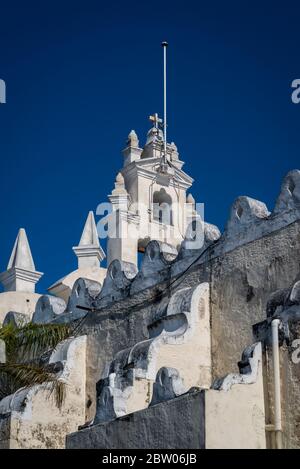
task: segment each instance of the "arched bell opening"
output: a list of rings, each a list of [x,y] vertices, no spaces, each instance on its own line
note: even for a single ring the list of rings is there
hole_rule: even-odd
[[[172,201],[171,197],[163,187],[159,191],[155,191],[153,195],[153,220],[166,225],[173,225]]]

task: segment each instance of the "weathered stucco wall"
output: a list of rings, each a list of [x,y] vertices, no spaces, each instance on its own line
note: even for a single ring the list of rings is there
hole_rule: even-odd
[[[188,449],[245,448],[262,449],[266,447],[264,402],[261,343],[248,348],[243,357],[245,370],[241,370],[241,374],[231,374],[219,382],[215,389],[201,390],[194,388],[179,397],[171,397],[159,391],[155,396],[162,401],[144,409],[113,420],[108,420],[67,436],[66,444],[68,448],[79,449],[101,448],[111,449],[116,448],[123,449],[139,448]],[[162,392],[162,388],[159,379],[157,383]],[[170,391],[169,385],[165,382]]]
[[[282,442],[283,448],[296,449],[300,449],[300,414],[299,401],[300,379],[300,324],[298,320],[297,324],[291,322],[288,324],[289,330],[289,339],[287,344],[286,340],[280,348],[280,365],[281,387],[282,434]],[[264,369],[265,394],[266,410],[266,424],[274,424],[274,397],[273,360],[271,343],[265,347],[264,354],[265,358]],[[267,432],[268,448],[276,448],[275,440],[273,432]]]
[[[2,324],[8,312],[18,312],[24,314],[27,320],[31,320],[32,317],[36,308],[36,305],[41,295],[35,293],[31,293],[19,292],[16,291],[12,292],[6,292],[0,293],[0,324]]]
[[[241,351],[253,341],[252,334],[252,325],[266,318],[266,307],[270,294],[279,289],[289,287],[300,274],[300,222],[298,221],[276,232],[238,248],[213,261],[211,280],[211,306],[213,373],[215,377],[230,372],[238,361]]]
[[[266,306],[270,294],[280,288],[288,287],[300,274],[300,222],[298,221],[278,231],[212,259],[207,263],[195,266],[171,287],[175,289],[194,286],[202,282],[211,281],[211,294],[210,303],[213,379],[218,378],[236,369],[242,349],[253,342],[251,325],[264,319]],[[168,280],[160,284],[137,293],[129,298],[114,303],[97,312],[90,313],[85,322],[84,331],[89,334],[93,334],[93,346],[90,352],[94,365],[90,378],[93,382],[107,375],[109,365],[116,353],[149,337],[148,326],[162,314],[168,303],[169,296],[153,301],[153,298],[166,288]]]
[[[96,425],[67,436],[67,449],[90,449],[94,448],[101,449],[143,449],[147,448],[156,449],[199,449],[204,448],[205,444],[204,413],[204,394],[200,391],[195,391],[169,401],[164,402],[135,413],[127,415],[116,420]]]
[[[257,344],[257,358],[250,375],[240,375],[240,384],[237,383],[236,375],[229,375],[225,380],[225,389],[217,390],[211,389],[205,392],[205,422],[206,444],[207,449],[266,449],[265,414],[261,344]],[[246,377],[247,381],[243,383],[242,380]]]
[[[0,403],[0,448],[19,449],[52,449],[65,447],[65,435],[75,430],[86,421],[85,411],[86,407],[86,395],[85,391],[86,381],[86,336],[63,342],[53,353],[53,362],[64,361],[64,368],[61,378],[66,384],[66,395],[61,410],[56,404],[54,394],[49,392],[49,384],[37,385],[27,389],[23,388],[14,394],[3,399]]]
[[[298,321],[298,324],[290,325],[290,330],[291,334],[290,339],[290,344],[283,347],[281,372],[282,378],[282,402],[284,427],[283,430],[283,443],[286,448],[300,448],[300,410],[299,401],[300,379],[300,325]]]
[[[120,391],[112,380],[119,374],[122,389],[124,382],[122,373],[134,376],[135,371],[143,371],[140,358],[147,355],[144,344],[151,342],[157,331],[174,332],[178,327],[178,318],[186,313],[186,301],[178,301],[183,310],[177,311],[173,326],[167,324],[168,308],[177,293],[185,287],[192,288],[208,282],[210,291],[207,300],[207,320],[205,328],[211,334],[206,340],[205,352],[210,379],[195,381],[198,387],[209,387],[210,381],[235,371],[243,349],[253,343],[252,325],[265,319],[267,302],[271,294],[276,290],[289,287],[300,275],[300,191],[300,171],[290,172],[285,180],[274,210],[271,215],[264,203],[245,197],[238,198],[233,205],[225,232],[221,237],[218,229],[206,223],[204,227],[204,245],[196,250],[187,247],[190,238],[185,238],[177,258],[167,244],[152,240],[147,246],[139,273],[133,264],[115,260],[109,265],[102,289],[96,282],[79,279],[74,286],[67,309],[54,315],[51,307],[39,321],[69,322],[81,319],[85,313],[77,305],[92,309],[80,324],[88,338],[88,343],[86,376],[81,386],[83,398],[78,405],[84,421],[94,418],[96,403],[96,382],[103,378],[107,393],[115,388]],[[261,400],[262,386],[261,380],[255,391],[258,403],[254,400],[249,408],[246,404],[251,383],[240,391],[235,386],[230,394],[217,394],[213,391],[208,391],[207,421],[211,424],[211,432],[208,436],[211,447],[234,447],[234,435],[226,435],[226,427],[232,422],[238,437],[237,446],[242,447],[264,447],[264,413]],[[147,434],[147,424],[158,426],[178,425],[168,413],[173,404],[176,415],[176,399],[158,405],[161,410],[161,422],[156,414],[156,405],[140,412],[141,406],[127,408],[138,412],[115,421],[98,425],[82,432],[91,436],[92,444],[103,445],[108,448],[116,444],[126,447],[140,447],[145,444],[135,428]],[[294,400],[284,406],[287,446],[299,446],[298,417],[296,406],[299,383],[298,369],[294,369],[284,356],[283,357],[283,396],[292,395]],[[171,365],[173,372],[178,362],[171,345],[158,363],[160,367]],[[184,347],[182,362],[186,369],[193,358],[197,341],[190,347]],[[174,447],[179,443],[167,435],[164,439],[163,447]],[[191,372],[200,377],[199,370],[194,371],[191,366],[188,372],[188,384],[193,387],[194,379]],[[147,444],[159,445],[158,431],[154,430]],[[131,433],[132,442],[126,444],[124,434],[126,430]],[[270,387],[268,371],[265,375],[265,386]],[[150,386],[141,387],[143,397]],[[219,424],[220,433],[213,431],[214,426]],[[272,402],[267,411],[267,419],[271,414]],[[13,420],[10,440],[14,441]],[[193,435],[193,425],[186,434]],[[158,377],[152,375],[150,385]],[[131,422],[135,423],[128,428],[125,422]],[[199,329],[199,341],[203,334]],[[150,391],[147,400],[147,406],[151,396]],[[55,431],[49,427],[49,435]],[[184,448],[189,444],[185,439]],[[36,402],[36,408],[42,410]]]

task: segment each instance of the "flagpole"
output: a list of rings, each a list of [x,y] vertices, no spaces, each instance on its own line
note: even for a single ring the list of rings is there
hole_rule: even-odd
[[[167,52],[166,54],[168,44],[166,41],[162,42],[162,43],[164,59],[164,120],[163,124],[164,132],[164,152],[163,161],[166,165],[167,159],[167,82],[166,84],[167,76]]]

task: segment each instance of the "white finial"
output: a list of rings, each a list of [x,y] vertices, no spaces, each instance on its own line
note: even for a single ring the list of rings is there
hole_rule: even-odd
[[[192,194],[190,192],[187,196],[186,200],[188,204],[189,203],[195,205],[195,200]]]
[[[135,161],[139,160],[142,152],[142,150],[139,146],[139,140],[137,135],[135,131],[133,130],[132,129],[128,136],[126,143],[126,147],[122,152],[124,156],[124,166],[126,166],[134,161]]]
[[[127,145],[133,148],[138,148],[139,144],[138,136],[137,135],[135,131],[136,130],[131,130],[131,131],[128,136],[127,143]]]
[[[124,186],[125,183],[124,178],[121,172],[119,172],[116,177],[116,186]]]
[[[105,254],[100,245],[93,211],[90,211],[87,218],[82,234],[78,247],[73,247],[73,251],[74,251],[78,259],[78,268],[95,267],[99,267],[101,261],[105,258]]]
[[[7,271],[0,274],[0,280],[4,286],[5,291],[12,291],[29,292],[34,293],[36,284],[43,274],[35,270],[35,266],[25,229],[21,228],[18,233],[7,267]]]

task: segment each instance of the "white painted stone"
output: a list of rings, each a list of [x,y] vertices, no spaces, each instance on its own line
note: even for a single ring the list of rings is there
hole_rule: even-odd
[[[4,292],[0,294],[0,323],[3,322],[7,314],[11,311],[24,314],[30,321],[35,311],[36,305],[41,295],[36,293],[32,293],[18,292],[10,291],[12,292]]]
[[[212,389],[205,391],[205,427],[206,449],[266,449],[265,413],[263,379],[262,370],[262,355],[261,344],[259,343],[252,346],[252,356],[249,356],[249,363],[250,369],[249,373],[240,375],[234,374],[228,376],[217,386],[219,390]]]
[[[253,224],[257,221],[263,220],[267,220],[270,215],[270,213],[264,203],[254,199],[247,197],[241,196],[236,199],[231,208],[230,217],[227,223],[226,232],[226,236],[231,237],[238,237],[241,230],[241,226],[245,226],[248,230],[249,225]]]
[[[136,276],[138,271],[136,265],[131,263],[123,262],[125,261],[114,260],[109,266],[107,275],[104,281],[103,287],[101,293],[97,302],[97,307],[102,307],[114,301],[120,300],[128,295],[131,283]]]
[[[109,197],[113,207],[113,214],[107,217],[108,226],[114,229],[109,228],[108,247],[108,266],[115,259],[131,263],[137,264],[137,251],[143,251],[150,240],[157,240],[169,244],[178,249],[184,237],[187,225],[191,218],[185,214],[186,192],[194,182],[187,174],[182,171],[183,162],[179,160],[177,148],[174,143],[167,145],[167,174],[162,174],[159,169],[161,161],[162,141],[162,131],[154,127],[148,131],[146,144],[142,152],[138,147],[138,142],[134,133],[130,133],[125,163],[121,172],[124,180],[124,187],[119,184]],[[157,220],[157,215],[154,204],[159,203],[154,201],[156,195],[164,192],[164,197],[169,199],[168,205],[171,209],[171,219],[168,223]]]
[[[273,214],[282,213],[283,211],[287,211],[291,210],[300,209],[300,170],[293,170],[288,173],[284,179],[282,184],[281,191],[276,202]]]
[[[176,248],[169,244],[157,241],[150,241],[146,248],[141,265],[140,270],[134,279],[129,292],[133,295],[137,292],[155,285],[167,279],[169,275],[169,271],[171,264],[176,258],[178,254]]]
[[[100,262],[105,258],[105,254],[100,245],[93,212],[89,212],[78,247],[72,248],[78,259],[78,269],[61,278],[48,288],[48,292],[63,299],[67,303],[70,297],[74,284],[79,278],[83,278],[95,281],[102,285],[106,276],[107,270],[104,268],[100,267]]]
[[[233,385],[238,384],[251,384],[256,382],[258,378],[259,369],[259,365],[261,365],[261,356],[262,352],[261,347],[261,343],[257,343],[247,347],[243,353],[242,358],[242,363],[246,363],[247,372],[234,373],[226,375],[225,377],[218,380],[213,384],[213,389],[225,391],[229,391]]]
[[[187,390],[177,370],[173,368],[163,367],[158,371],[155,381],[153,385],[153,392],[152,399],[150,405],[155,405],[161,402],[168,400],[173,399],[187,392]]]
[[[95,267],[99,267],[100,262],[105,258],[105,254],[100,245],[96,226],[93,212],[90,211],[87,218],[82,235],[80,241],[79,246],[73,248],[74,251],[78,259],[78,269],[82,268]]]
[[[61,343],[53,353],[49,363],[62,362],[64,366],[59,379],[66,383],[66,397],[61,409],[57,407],[53,395],[49,396],[49,384],[44,384],[22,389],[0,401],[0,414],[5,415],[0,421],[1,447],[13,449],[39,449],[46,448],[53,449],[65,447],[65,435],[77,430],[79,425],[84,425],[86,418],[86,346],[87,340],[86,335]]]
[[[66,309],[66,304],[64,300],[60,298],[48,295],[42,295],[39,299],[36,306],[35,312],[32,318],[32,323],[43,324],[49,323],[56,319],[59,315],[64,313]]]
[[[71,321],[82,317],[86,315],[88,311],[78,308],[78,306],[82,306],[93,309],[96,305],[96,302],[102,288],[101,284],[95,281],[88,279],[82,278],[78,278],[74,284],[71,295],[69,299],[66,314],[70,316],[69,321]]]
[[[11,311],[6,314],[6,315],[3,322],[3,326],[10,324],[17,328],[25,326],[29,321],[30,323],[30,318],[26,315],[22,313],[19,313]]]
[[[150,330],[151,338],[137,344],[133,347],[119,352],[110,366],[109,385],[109,391],[105,391],[103,386],[98,403],[95,424],[108,415],[110,419],[114,413],[118,417],[148,407],[152,399],[153,385],[157,377],[158,371],[165,367],[176,369],[182,381],[181,386],[177,386],[177,392],[181,389],[182,394],[195,385],[205,389],[209,388],[211,384],[211,352],[209,316],[209,285],[204,283],[195,288],[185,288],[176,292],[171,298],[165,316],[152,325]],[[109,396],[109,409],[108,413],[102,407],[105,403],[104,395]]]
[[[89,267],[77,269],[64,277],[48,288],[49,293],[59,297],[63,299],[67,303],[70,297],[73,288],[76,281],[81,278],[85,278],[90,280],[95,281],[102,285],[106,276],[107,272],[106,268],[98,267]]]
[[[16,239],[10,259],[6,271],[0,274],[0,281],[3,285],[5,291],[13,291],[29,293],[35,293],[35,285],[39,280],[43,274],[36,271],[27,237],[25,230],[21,228]]]
[[[126,148],[123,150],[124,162],[124,166],[128,165],[134,161],[139,160],[141,156],[142,150],[143,149],[139,148],[139,143],[137,135],[135,131],[133,130],[132,129],[128,136]]]
[[[114,190],[113,190],[111,195],[108,196],[110,203],[111,201],[113,211],[119,210],[127,212],[126,211],[128,210],[129,200],[129,194],[128,194],[126,189],[125,188],[125,183],[124,178],[121,172],[119,172],[116,177],[115,186]]]

